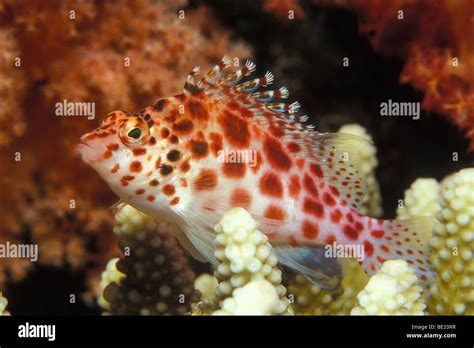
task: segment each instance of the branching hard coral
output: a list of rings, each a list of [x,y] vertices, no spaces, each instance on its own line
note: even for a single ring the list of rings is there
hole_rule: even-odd
[[[339,133],[352,134],[367,139],[368,141],[358,148],[360,158],[359,161],[362,174],[367,181],[368,187],[368,192],[364,199],[359,212],[365,215],[368,215],[372,217],[380,217],[383,213],[381,202],[381,197],[379,185],[376,179],[375,172],[378,163],[376,155],[377,150],[372,141],[372,137],[367,132],[365,128],[357,124],[349,124],[343,126],[339,129]]]
[[[105,272],[103,279],[103,285],[110,281],[103,291],[103,297],[99,302],[109,314],[122,315],[161,315],[165,314],[178,315],[183,315],[188,312],[191,306],[198,298],[199,294],[193,287],[195,275],[188,265],[188,260],[175,238],[170,224],[158,222],[128,205],[121,204],[116,215],[118,225],[114,231],[120,235],[119,244],[124,256],[118,261],[110,263],[110,269]]]
[[[201,294],[201,299],[204,300],[212,300],[214,297],[216,288],[217,288],[218,283],[217,278],[209,274],[201,274],[200,276],[195,279],[194,285],[195,289],[199,291]]]
[[[233,295],[235,289],[240,288],[254,280],[264,279],[271,283],[275,288],[279,298],[278,310],[274,313],[284,313],[287,309],[289,304],[288,300],[285,296],[286,290],[281,283],[282,275],[281,271],[276,267],[277,263],[277,257],[273,255],[271,246],[268,242],[268,238],[258,230],[258,224],[254,221],[249,213],[244,208],[233,208],[223,215],[220,222],[214,227],[217,233],[216,240],[217,247],[215,253],[216,257],[220,263],[215,271],[215,275],[219,282],[216,291],[216,299],[221,302]]]
[[[11,314],[6,310],[8,303],[7,298],[3,297],[1,290],[0,293],[0,316],[7,316]]]
[[[0,147],[4,146],[24,133],[26,125],[23,116],[24,111],[21,105],[26,89],[26,82],[21,64],[21,60],[17,60],[20,55],[14,35],[11,30],[0,28],[0,125]]]
[[[403,260],[389,260],[384,262],[381,269],[374,275],[370,279],[365,288],[357,295],[358,301],[358,305],[351,311],[351,315],[423,315],[426,307],[423,301],[422,287],[417,284],[417,278],[414,270]]]
[[[335,290],[325,290],[311,283],[305,278],[298,274],[292,275],[287,282],[288,296],[292,301],[291,306],[294,311],[295,315],[348,315],[357,302],[356,296],[364,287],[368,281],[368,277],[364,272],[361,266],[353,259],[348,259],[342,263],[344,270],[344,277],[342,283]]]
[[[438,201],[438,199],[440,192],[440,187],[438,182],[432,178],[417,178],[412,184],[409,189],[406,190],[404,195],[403,204],[397,208],[397,219],[407,219],[426,216],[434,216],[440,208]]]
[[[460,171],[445,178],[441,184],[441,195],[440,201],[441,209],[437,215],[438,222],[433,229],[434,235],[430,242],[432,250],[430,255],[433,266],[438,275],[436,281],[432,286],[430,290],[431,297],[429,302],[431,313],[446,315],[474,315],[474,189],[474,167]]]
[[[101,294],[98,300],[98,304],[104,309],[108,311],[111,309],[110,304],[103,296],[103,292],[106,287],[113,282],[118,283],[125,277],[125,274],[119,271],[116,266],[120,258],[112,258],[107,264],[106,269],[102,272],[101,276],[100,283]]]
[[[265,279],[257,279],[251,281],[242,287],[238,288],[233,291],[232,297],[227,298],[223,301],[221,309],[212,313],[215,315],[268,315],[281,314],[282,312],[281,301],[274,285]]]

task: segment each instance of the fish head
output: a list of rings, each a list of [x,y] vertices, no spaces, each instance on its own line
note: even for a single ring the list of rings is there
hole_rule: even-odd
[[[143,211],[149,211],[151,203],[156,203],[160,195],[160,186],[163,173],[167,174],[170,169],[161,163],[161,156],[168,146],[163,142],[159,142],[158,128],[154,127],[150,115],[129,115],[121,111],[114,111],[107,115],[102,122],[101,126],[91,132],[84,134],[80,139],[80,143],[77,148],[83,160],[92,167],[121,199],[139,208]]]

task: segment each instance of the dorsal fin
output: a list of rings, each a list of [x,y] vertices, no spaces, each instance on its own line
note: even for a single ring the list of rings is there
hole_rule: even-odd
[[[188,76],[183,93],[193,93],[202,92],[210,97],[218,99],[224,102],[230,102],[239,108],[247,110],[253,117],[250,121],[256,123],[264,129],[268,128],[268,118],[273,122],[281,122],[284,128],[297,130],[312,129],[312,127],[302,124],[308,119],[306,115],[296,115],[301,105],[297,102],[289,103],[278,101],[289,97],[288,89],[284,86],[275,90],[256,91],[261,87],[266,87],[273,83],[274,76],[271,72],[267,71],[265,75],[261,77],[242,82],[242,79],[252,74],[255,69],[255,65],[252,61],[247,60],[244,66],[232,69],[230,57],[224,56],[219,63],[209,70],[200,80],[196,82],[196,75],[200,72],[197,66]],[[291,127],[292,123],[297,125]]]
[[[232,70],[231,60],[228,56],[224,56],[219,64],[210,69],[206,75],[195,83],[195,76],[199,70],[195,68],[188,77],[184,93],[203,92],[209,97],[218,99],[239,112],[241,117],[269,132],[286,145],[298,144],[300,151],[294,155],[302,157],[318,166],[328,184],[338,189],[341,193],[340,197],[343,204],[347,205],[356,210],[360,207],[367,191],[367,184],[360,169],[358,148],[368,140],[352,135],[338,133],[332,134],[328,133],[322,134],[314,131],[314,126],[305,124],[308,119],[306,115],[299,115],[300,104],[298,102],[286,103],[280,100],[288,98],[289,93],[286,87],[274,90],[256,91],[261,87],[265,87],[273,83],[274,77],[272,73],[268,72],[262,77],[241,82],[243,78],[249,76],[255,69],[255,64],[248,60],[243,67]]]

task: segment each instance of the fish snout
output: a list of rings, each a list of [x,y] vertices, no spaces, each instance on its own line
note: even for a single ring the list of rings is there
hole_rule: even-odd
[[[89,164],[94,163],[100,162],[102,158],[101,157],[101,153],[99,144],[95,141],[94,133],[87,133],[80,137],[80,143],[75,147],[79,153],[84,161]]]

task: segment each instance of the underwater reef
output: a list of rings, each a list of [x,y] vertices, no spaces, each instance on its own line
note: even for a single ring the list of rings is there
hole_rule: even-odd
[[[468,1],[387,1],[385,6],[374,0],[336,1],[271,0],[259,1],[83,1],[73,0],[29,1],[0,1],[0,206],[1,212],[0,245],[30,243],[38,245],[38,262],[17,258],[0,258],[0,315],[30,314],[181,315],[352,315],[375,314],[474,315],[474,69],[474,48],[468,34],[473,3]],[[164,220],[160,222],[124,203],[114,205],[118,199],[96,173],[83,163],[75,150],[79,137],[101,121],[84,117],[56,117],[56,103],[88,101],[95,104],[95,115],[105,115],[116,108],[134,112],[160,98],[181,93],[188,72],[196,65],[205,71],[225,55],[254,59],[261,69],[269,69],[288,86],[292,96],[298,98],[318,130],[351,134],[371,140],[360,151],[361,168],[370,188],[360,211],[368,216],[401,219],[436,216],[427,252],[436,273],[434,283],[423,289],[409,262],[388,259],[377,273],[370,278],[355,259],[345,260],[343,281],[333,290],[323,289],[278,263],[270,243],[247,211],[238,207],[225,213],[215,228],[217,268],[196,262],[183,247],[177,227]],[[423,112],[421,121],[382,120],[372,107],[393,94],[399,99],[420,101]],[[351,75],[347,79],[339,66],[341,57],[351,54]],[[45,306],[38,305],[38,298],[30,297],[28,289],[41,283],[37,296],[49,298]],[[58,303],[73,293],[78,296],[77,305]],[[47,283],[65,284],[50,294]],[[365,89],[355,81],[375,81]],[[404,21],[397,20],[397,10],[404,9]],[[289,10],[294,12],[294,19],[288,19]]]

